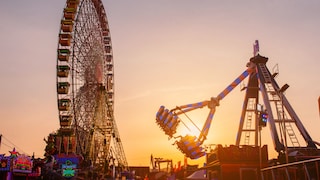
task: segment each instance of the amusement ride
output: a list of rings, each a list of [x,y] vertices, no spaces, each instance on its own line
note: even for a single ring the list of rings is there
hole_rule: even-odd
[[[289,87],[288,83],[281,86],[277,83],[276,78],[279,73],[276,67],[272,73],[267,66],[268,58],[259,54],[259,43],[256,39],[254,46],[254,56],[246,63],[246,68],[241,74],[216,96],[203,101],[184,105],[169,109],[161,105],[156,115],[156,123],[160,128],[170,139],[174,139],[174,145],[182,152],[185,158],[195,159],[206,157],[206,166],[201,168],[206,170],[208,178],[224,179],[320,179],[320,151],[318,147],[320,143],[314,140],[307,131],[302,122],[285,96],[285,92]],[[104,179],[121,177],[121,173],[128,173],[129,169],[114,115],[115,84],[114,79],[114,65],[110,32],[106,12],[103,5],[102,0],[67,0],[62,15],[58,38],[56,72],[56,84],[58,116],[61,127],[55,132],[49,134],[45,140],[47,144],[45,150],[45,167],[42,172],[38,168],[43,167],[41,160],[37,161],[27,156],[23,156],[13,150],[10,157],[0,156],[2,164],[1,169],[4,173],[0,173],[1,177],[7,176],[13,172],[22,174],[26,176],[41,176],[47,179],[70,179],[74,178],[95,179]],[[248,84],[240,88],[245,93],[236,140],[234,145],[227,147],[218,146],[208,151],[205,144],[216,109],[227,95],[247,78]],[[188,115],[190,112],[204,107],[208,107],[208,115],[201,128],[195,127],[200,131],[200,135],[180,134],[178,128],[190,129],[189,124],[184,121],[186,116],[193,126],[197,126]],[[265,127],[269,127],[274,149],[279,156],[270,163],[266,146],[261,143],[261,130]],[[151,159],[153,168],[156,172],[160,171],[160,163],[166,163],[168,172],[164,175],[172,175],[171,169],[173,169],[172,160],[160,158]],[[10,167],[11,160],[14,167]],[[320,106],[320,96],[318,100]]]
[[[114,69],[111,38],[106,12],[101,0],[67,0],[61,21],[61,26],[59,32],[59,39],[57,51],[57,97],[60,125],[58,133],[54,135],[55,147],[54,155],[58,158],[66,158],[71,155],[81,156],[84,165],[100,172],[107,173],[111,167],[115,168],[126,169],[128,165],[114,116]]]
[[[261,129],[268,126],[275,150],[278,154],[278,158],[274,160],[274,164],[292,163],[293,162],[307,160],[315,158],[320,158],[320,151],[317,146],[319,143],[312,139],[296,113],[286,97],[284,92],[290,87],[287,83],[281,86],[277,83],[276,78],[279,73],[277,66],[272,73],[267,66],[268,58],[259,54],[259,43],[256,39],[254,46],[254,55],[246,65],[246,70],[242,73],[229,85],[216,96],[209,99],[195,103],[178,106],[170,110],[161,105],[156,115],[156,122],[160,128],[170,139],[174,138],[174,144],[187,158],[196,159],[207,156],[207,164],[211,164],[211,168],[216,168],[211,172],[215,172],[220,179],[223,175],[230,174],[230,172],[224,172],[222,166],[225,163],[233,167],[237,167],[234,171],[240,172],[241,168],[253,168],[255,172],[263,167],[269,166],[267,149],[261,146]],[[241,90],[245,91],[245,95],[235,144],[229,147],[224,148],[220,145],[210,153],[206,151],[207,148],[204,142],[207,138],[212,121],[217,108],[222,100],[236,87],[244,81],[248,76],[248,82],[246,86],[242,86]],[[192,121],[189,115],[190,112],[207,106],[209,112],[201,130],[198,128],[200,132],[199,136],[187,134],[185,135],[179,134],[178,127],[183,128],[192,129],[186,125],[186,119]],[[319,179],[319,169],[317,168],[312,171],[318,173],[314,176]],[[318,161],[311,166],[319,167]],[[237,174],[236,176],[229,176],[229,178],[240,178]],[[243,166],[236,164],[240,162],[247,165]],[[193,122],[188,124],[196,126]],[[308,174],[306,171],[301,174]]]

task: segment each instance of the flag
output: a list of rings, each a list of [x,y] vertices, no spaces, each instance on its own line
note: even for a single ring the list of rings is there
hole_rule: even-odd
[[[253,54],[255,57],[259,52],[259,44],[258,40],[255,40],[255,44],[253,46],[254,51]]]

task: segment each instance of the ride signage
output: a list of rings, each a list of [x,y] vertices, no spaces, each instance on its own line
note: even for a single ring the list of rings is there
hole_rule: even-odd
[[[32,171],[33,163],[30,157],[27,156],[22,154],[23,155],[18,155],[17,157],[13,159],[13,170],[12,170],[13,172],[26,173],[31,173]]]

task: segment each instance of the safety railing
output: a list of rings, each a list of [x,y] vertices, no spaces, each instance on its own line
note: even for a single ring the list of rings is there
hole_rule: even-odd
[[[296,180],[300,179],[313,180],[313,179],[318,180],[320,179],[320,158],[313,158],[315,159],[310,159],[291,163],[278,165],[261,169],[261,179],[264,180]]]

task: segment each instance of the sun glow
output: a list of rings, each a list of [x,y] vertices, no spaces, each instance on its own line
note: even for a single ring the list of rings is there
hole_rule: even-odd
[[[178,127],[177,130],[177,134],[182,135],[180,136],[190,135],[195,136],[198,138],[200,135],[202,131],[202,128],[206,120],[207,116],[209,112],[207,108],[203,108],[205,109],[197,109],[191,112],[186,113],[188,114],[183,114],[179,115],[180,122]]]
[[[185,122],[180,122],[180,124],[177,130],[178,134],[182,136],[189,135],[190,135],[194,136],[199,137],[200,133],[200,129],[199,129],[195,126],[192,124],[193,125],[187,124],[183,123]]]

